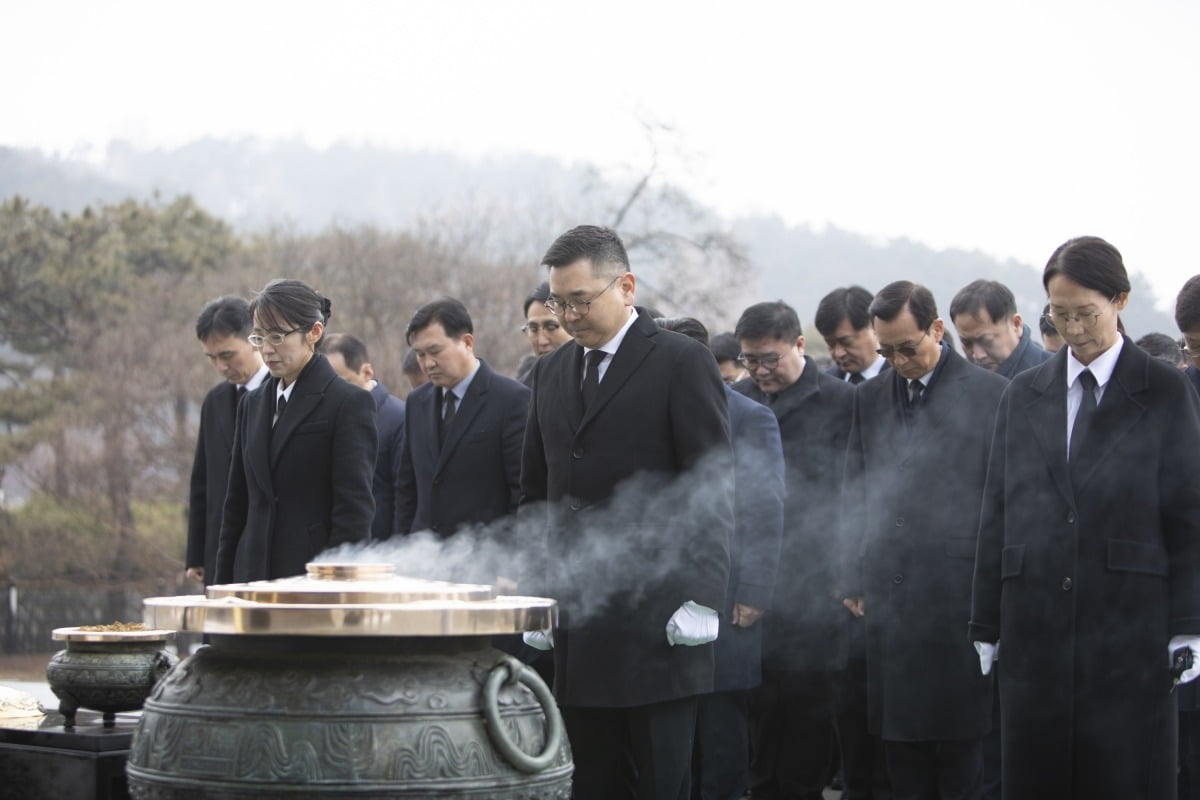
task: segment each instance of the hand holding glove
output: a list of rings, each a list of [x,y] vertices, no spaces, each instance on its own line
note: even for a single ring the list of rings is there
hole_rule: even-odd
[[[1193,658],[1193,666],[1182,673],[1175,681],[1179,684],[1188,683],[1200,675],[1200,636],[1180,635],[1171,638],[1168,647],[1168,663],[1172,664],[1175,651],[1184,647],[1190,648]]]
[[[719,625],[719,615],[717,611],[689,600],[682,605],[672,616],[666,625],[666,634],[669,645],[679,645],[692,646],[705,644],[717,640]]]
[[[552,649],[554,645],[553,634],[553,629],[529,631],[523,632],[523,641],[529,646],[542,651],[548,651]]]
[[[991,672],[993,664],[998,658],[998,643],[991,643],[979,641],[974,641],[974,647],[979,655],[981,672],[985,676]]]

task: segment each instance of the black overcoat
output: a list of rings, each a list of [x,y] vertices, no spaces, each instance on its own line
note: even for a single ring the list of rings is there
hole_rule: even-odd
[[[845,454],[849,438],[855,386],[822,372],[811,358],[807,357],[799,379],[780,393],[769,406],[778,419],[786,468],[786,489],[784,533],[780,561],[780,574],[785,577],[777,583],[772,613],[763,619],[766,663],[772,669],[790,671],[823,671],[842,667],[846,661],[845,615],[838,588],[839,513]],[[734,386],[753,400],[764,403],[769,399],[749,378]]]
[[[273,579],[305,573],[305,564],[327,547],[369,539],[374,510],[372,481],[376,460],[377,438],[374,401],[369,393],[340,379],[325,357],[316,353],[298,376],[285,411],[272,430],[278,378],[272,377],[242,399],[238,412],[233,454],[217,559],[217,581],[221,583]]]
[[[520,495],[520,459],[530,392],[526,386],[494,372],[482,359],[441,446],[437,440],[441,411],[440,388],[428,382],[408,395],[404,439],[401,450],[396,534],[428,530],[447,537],[461,526],[497,520],[515,511]]]
[[[405,402],[392,394],[379,381],[370,391],[375,404],[378,446],[373,482],[373,491],[375,510],[371,534],[373,539],[384,539],[390,536],[395,528],[397,505],[396,500],[399,490],[399,474],[403,440],[405,433]]]
[[[722,612],[720,633],[716,645],[714,690],[733,691],[754,688],[762,682],[762,646],[764,623],[769,615],[780,562],[780,553],[784,521],[785,471],[778,422],[769,409],[726,387],[734,455],[735,530],[730,549],[730,571],[727,597]],[[767,611],[767,615],[750,627],[736,627],[729,623],[735,602]]]
[[[216,574],[216,556],[233,446],[238,394],[238,386],[223,380],[209,391],[202,402],[197,442],[190,479],[186,567],[204,567],[204,585],[213,584]]]
[[[852,431],[846,461],[846,495],[842,505],[847,535],[858,538],[849,562],[848,593],[865,597],[868,680],[868,712],[870,731],[888,741],[925,741],[979,738],[991,729],[992,688],[990,679],[981,675],[977,653],[962,632],[970,611],[974,556],[992,427],[1006,379],[973,365],[945,346],[941,371],[915,413],[907,410],[907,382],[894,372],[860,384],[855,392]]]
[[[710,692],[713,688],[713,646],[669,646],[664,627],[678,608],[689,600],[720,611],[725,599],[732,528],[732,455],[726,397],[715,361],[708,349],[688,337],[660,329],[649,315],[641,311],[609,363],[597,397],[585,415],[582,401],[583,347],[571,342],[542,357],[536,366],[522,461],[523,514],[535,536],[527,551],[534,571],[521,582],[560,599],[560,626],[555,635],[555,692],[563,704],[596,707],[633,707]]]
[[[1072,486],[1067,459],[1067,348],[1045,364],[1017,376],[1004,395],[996,423],[980,530],[970,638],[1000,643],[1000,687],[1003,748],[1003,783],[1005,798],[1174,798],[1174,755],[1171,750],[1174,711],[1167,668],[1169,637],[1200,632],[1200,400],[1179,371],[1154,359],[1126,338],[1080,457],[1088,465],[1079,484]]]

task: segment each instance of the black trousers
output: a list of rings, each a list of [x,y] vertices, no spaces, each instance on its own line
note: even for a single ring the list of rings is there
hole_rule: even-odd
[[[854,640],[846,669],[834,675],[835,719],[838,743],[842,762],[843,788],[842,800],[892,800],[892,796],[883,744],[880,738],[870,733],[868,725],[868,704],[866,684],[865,641]],[[862,636],[861,622],[855,621],[858,628],[852,632],[856,636]]]
[[[835,742],[831,680],[828,672],[783,672],[764,669],[763,684],[751,693],[751,794],[754,800],[820,800],[829,773]]]
[[[728,691],[699,696],[696,734],[692,766],[692,800],[739,800],[749,785],[749,700],[747,691]]]
[[[885,740],[884,744],[894,800],[980,800],[982,793],[982,738],[965,740],[947,740],[916,742],[906,742]]]
[[[690,771],[698,702],[696,696],[664,702],[627,708],[591,708],[564,706],[562,711],[572,749],[575,767],[572,796],[576,800],[688,800],[690,792]]]

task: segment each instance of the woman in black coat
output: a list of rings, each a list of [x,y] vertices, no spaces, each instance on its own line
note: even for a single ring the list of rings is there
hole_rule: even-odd
[[[1128,301],[1130,284],[1118,250],[1100,238],[1084,237],[1068,241],[1052,255],[1042,278],[1050,300],[1050,318],[1067,345],[1049,361],[1017,376],[1005,391],[997,417],[979,532],[970,633],[987,672],[999,642],[1004,798],[1040,798],[1175,798],[1174,704],[1168,652],[1197,645],[1200,630],[1200,400],[1179,371],[1148,356],[1118,331],[1118,315]]]
[[[370,394],[340,379],[324,356],[315,352],[330,314],[330,302],[300,280],[280,279],[270,282],[249,306],[254,320],[249,342],[260,350],[272,376],[240,402],[237,418],[231,468],[217,557],[217,583],[281,578],[305,573],[305,564],[328,547],[369,538],[374,512],[372,486],[377,444],[374,401]]]

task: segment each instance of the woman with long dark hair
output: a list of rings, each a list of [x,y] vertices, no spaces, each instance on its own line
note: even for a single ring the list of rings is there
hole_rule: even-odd
[[[269,282],[250,305],[254,326],[248,340],[259,349],[272,376],[239,403],[231,468],[217,557],[217,583],[280,578],[304,573],[306,563],[329,546],[368,539],[374,512],[372,486],[377,444],[374,402],[370,394],[342,380],[318,349],[330,314],[331,302],[301,280],[280,279]]]
[[[1052,359],[1015,377],[1004,393],[996,421],[979,534],[970,635],[978,648],[985,673],[999,656],[1004,797],[1025,799],[1175,798],[1174,706],[1169,653],[1196,650],[1200,627],[1200,400],[1178,370],[1151,358],[1118,331],[1119,314],[1129,301],[1130,283],[1119,251],[1103,239],[1082,236],[1061,245],[1043,270],[1051,321],[1066,343]]]

